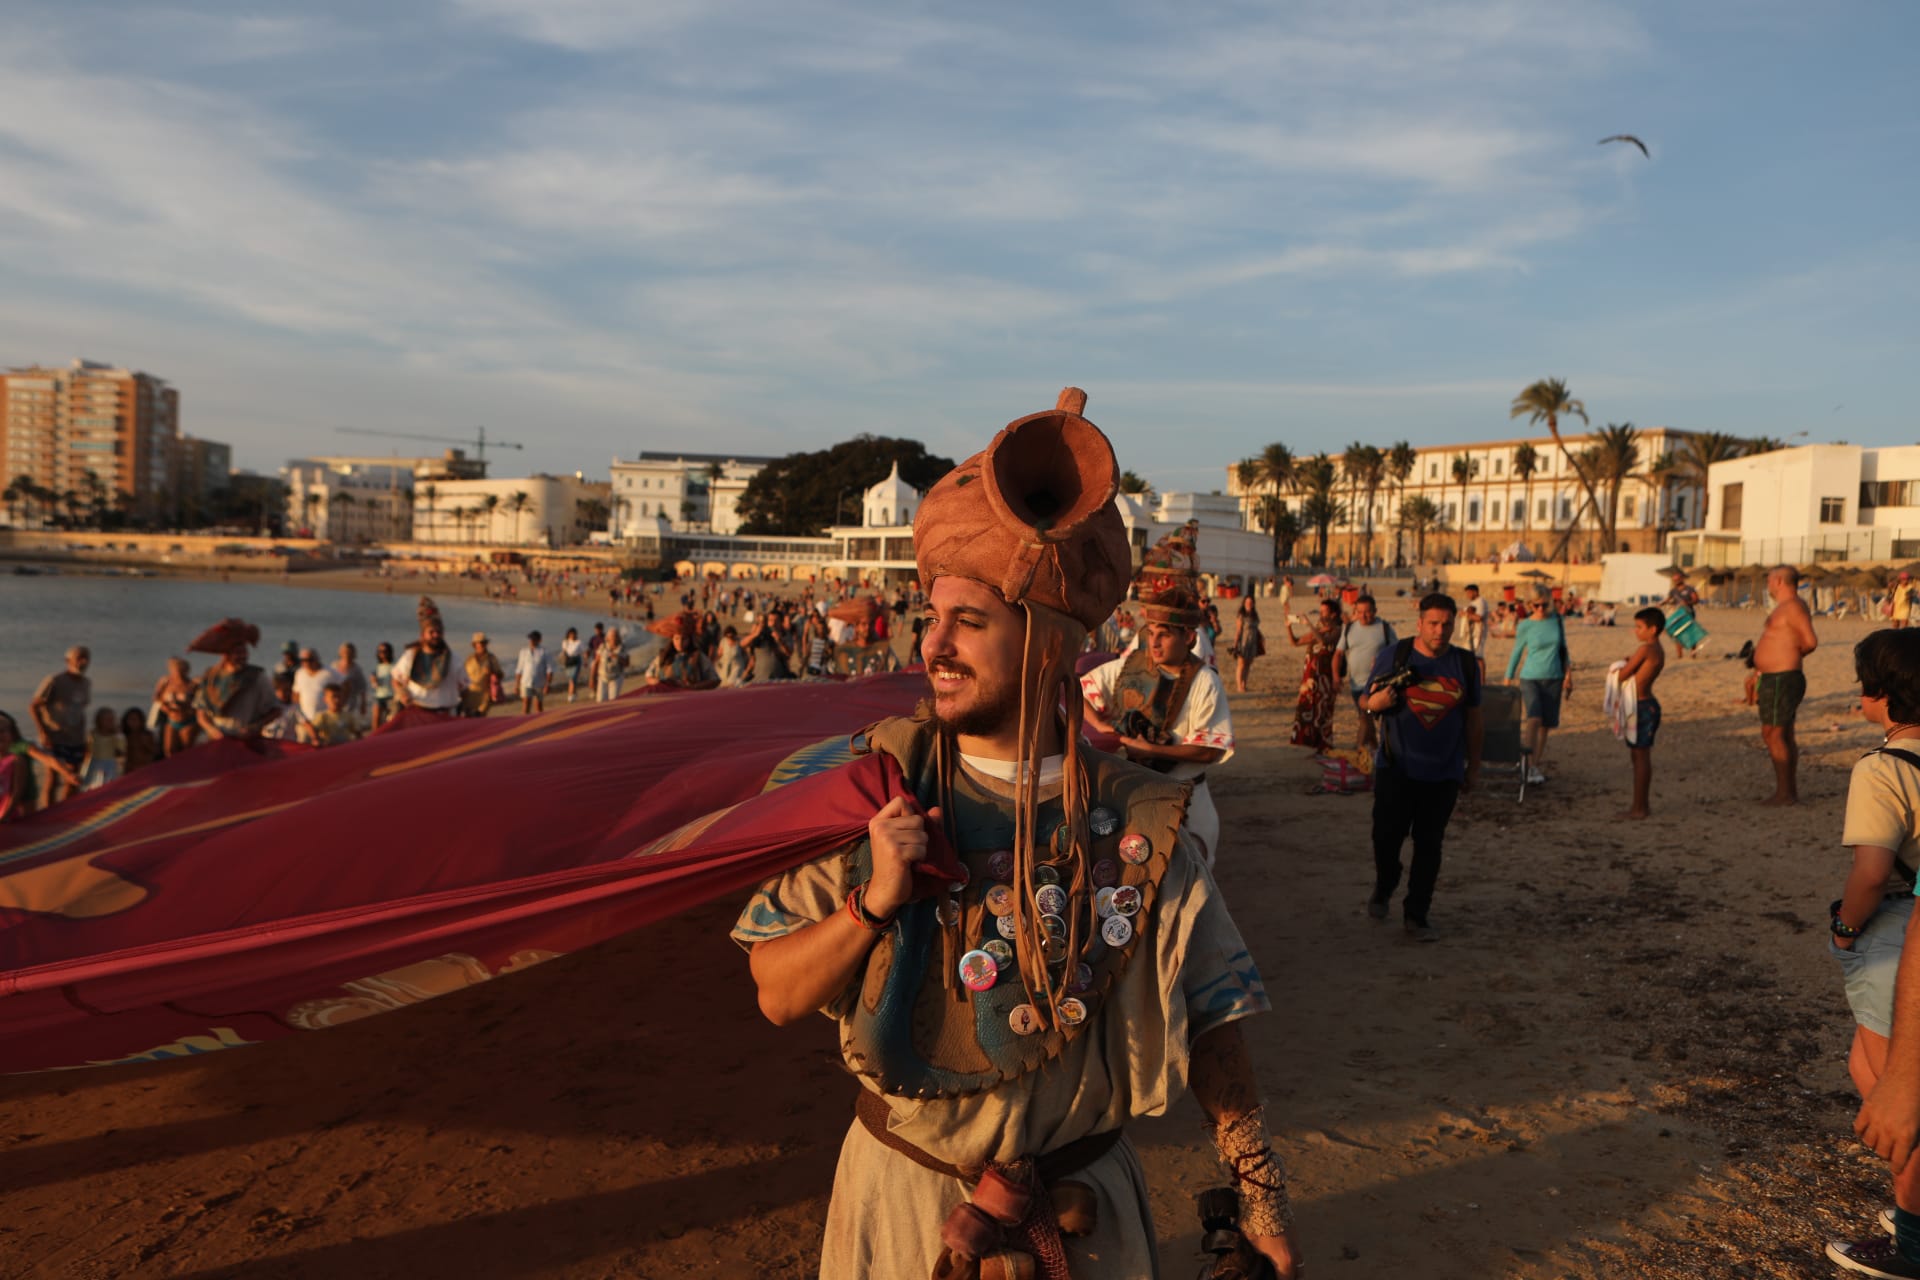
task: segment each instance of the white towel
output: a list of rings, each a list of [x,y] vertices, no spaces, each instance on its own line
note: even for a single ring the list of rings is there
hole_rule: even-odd
[[[1622,680],[1621,675],[1627,665],[1627,660],[1621,659],[1610,663],[1607,672],[1602,711],[1617,739],[1632,743],[1637,737],[1637,698],[1636,681]]]

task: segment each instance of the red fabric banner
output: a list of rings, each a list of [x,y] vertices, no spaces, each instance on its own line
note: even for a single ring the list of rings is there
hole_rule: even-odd
[[[854,756],[847,737],[870,722],[908,711],[925,690],[924,676],[902,673],[855,681],[646,696],[560,708],[538,717],[443,721],[426,716],[359,743],[322,750],[216,742],[147,768],[45,814],[0,828],[0,1072],[180,1057],[322,1027],[401,1007],[587,946],[763,879],[850,841],[901,786],[897,765],[879,755]]]

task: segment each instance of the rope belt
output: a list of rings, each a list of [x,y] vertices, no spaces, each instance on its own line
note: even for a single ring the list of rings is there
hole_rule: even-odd
[[[933,1280],[1070,1280],[1062,1237],[1091,1235],[1097,1214],[1097,1201],[1092,1186],[1067,1179],[1111,1151],[1121,1141],[1121,1129],[1094,1134],[1041,1155],[967,1170],[940,1160],[887,1129],[890,1108],[880,1096],[862,1088],[856,1107],[856,1118],[877,1141],[931,1171],[972,1184],[969,1200],[954,1207],[942,1229],[942,1254],[933,1271]]]
[[[877,1141],[932,1171],[967,1182],[977,1181],[983,1171],[982,1167],[969,1169],[943,1162],[890,1130],[887,1123],[891,1113],[885,1098],[862,1087],[855,1107],[856,1117]],[[1052,1183],[1088,1167],[1117,1146],[1123,1135],[1123,1129],[1114,1129],[1085,1137],[1037,1157],[1037,1169],[1042,1182]]]

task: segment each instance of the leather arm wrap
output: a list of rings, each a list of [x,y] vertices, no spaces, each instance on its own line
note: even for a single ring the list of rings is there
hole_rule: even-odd
[[[1240,1230],[1249,1236],[1276,1236],[1292,1226],[1293,1215],[1287,1189],[1285,1166],[1272,1149],[1264,1106],[1219,1124],[1212,1134],[1222,1161],[1232,1173],[1241,1204]]]

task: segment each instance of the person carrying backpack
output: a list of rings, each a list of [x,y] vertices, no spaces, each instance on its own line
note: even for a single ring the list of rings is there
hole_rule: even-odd
[[[1458,610],[1452,597],[1434,592],[1421,599],[1416,634],[1381,651],[1375,661],[1361,709],[1378,718],[1380,743],[1374,769],[1372,836],[1376,879],[1366,908],[1371,919],[1383,922],[1402,873],[1401,848],[1411,834],[1413,851],[1403,906],[1403,926],[1410,937],[1426,943],[1439,940],[1428,913],[1441,866],[1444,835],[1460,794],[1473,790],[1479,775],[1482,740],[1481,689],[1477,660],[1449,642]]]

